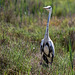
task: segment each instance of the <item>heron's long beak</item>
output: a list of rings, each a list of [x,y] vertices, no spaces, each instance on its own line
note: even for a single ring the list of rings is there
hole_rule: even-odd
[[[43,7],[44,9],[48,9],[48,7]]]

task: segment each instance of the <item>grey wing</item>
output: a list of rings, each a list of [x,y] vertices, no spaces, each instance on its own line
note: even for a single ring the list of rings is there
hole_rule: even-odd
[[[54,54],[55,56],[55,50],[54,45],[52,40],[49,41],[49,45],[51,48],[53,56]]]

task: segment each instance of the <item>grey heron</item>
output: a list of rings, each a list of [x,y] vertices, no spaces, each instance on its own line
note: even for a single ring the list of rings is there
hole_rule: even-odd
[[[45,9],[49,12],[48,21],[47,22],[46,31],[44,37],[41,41],[40,49],[41,53],[41,63],[39,64],[42,64],[42,58],[48,65],[49,63],[52,64],[55,53],[55,50],[53,42],[49,36],[49,23],[52,11],[52,7],[50,6],[46,6],[48,7],[42,7]],[[48,58],[51,58],[51,62],[50,63]]]

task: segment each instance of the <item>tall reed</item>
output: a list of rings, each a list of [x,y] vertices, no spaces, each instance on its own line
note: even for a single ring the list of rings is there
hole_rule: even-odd
[[[17,0],[15,0],[15,12],[16,10],[17,4]]]
[[[69,40],[69,50],[70,56],[71,68],[71,69],[73,75],[73,65],[72,54],[71,42],[70,38]]]
[[[20,27],[21,29],[22,19],[22,0],[21,0],[20,11]]]

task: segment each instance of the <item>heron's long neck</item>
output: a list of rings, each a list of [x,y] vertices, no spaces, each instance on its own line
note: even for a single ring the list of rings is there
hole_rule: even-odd
[[[49,12],[48,20],[47,23],[46,30],[44,38],[47,38],[48,40],[49,36],[49,23],[51,15],[51,12]]]

